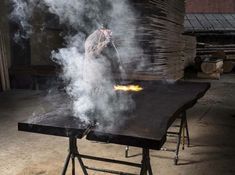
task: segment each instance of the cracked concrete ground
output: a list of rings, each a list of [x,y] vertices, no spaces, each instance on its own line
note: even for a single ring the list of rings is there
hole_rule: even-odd
[[[180,156],[179,165],[175,166],[173,163],[174,154],[172,152],[158,151],[151,151],[151,162],[154,175],[204,175],[231,175],[235,174],[235,84],[235,74],[228,74],[222,76],[221,80],[211,80],[212,86],[205,96],[192,108],[188,112],[188,119],[190,131],[191,142],[191,146],[183,151],[180,149]],[[36,134],[17,131],[17,122],[24,120],[34,112],[42,110],[41,92],[26,90],[14,90],[4,93],[0,93],[0,175],[57,175],[61,173],[62,168],[67,152],[68,140],[65,138]],[[84,140],[78,140],[79,152],[106,157],[125,160],[124,155],[125,146],[97,143]],[[84,161],[88,164],[108,168],[133,172],[138,174],[138,169],[113,165],[91,161]],[[130,152],[131,157],[127,159],[135,162],[139,162],[141,158],[141,149],[131,147]],[[166,143],[166,147],[175,147],[175,141],[171,139]],[[89,171],[89,174],[101,174],[103,173]],[[81,171],[77,165],[78,173]]]

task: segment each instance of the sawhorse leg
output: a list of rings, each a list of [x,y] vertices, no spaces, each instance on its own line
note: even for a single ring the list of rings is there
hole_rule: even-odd
[[[188,148],[190,145],[190,141],[189,132],[187,118],[186,113],[185,111],[182,115],[182,119],[180,120],[184,120],[182,131],[182,138],[183,136],[182,143],[182,148],[184,151],[185,142],[185,138],[187,138],[187,144]]]
[[[187,143],[189,148],[190,144],[189,132],[187,120],[186,111],[185,111],[181,113],[179,117],[180,121],[180,125],[175,125],[175,127],[179,127],[179,131],[175,132],[171,132],[169,131],[167,132],[168,136],[172,136],[175,137],[176,135],[177,139],[177,143],[176,148],[175,150],[170,150],[166,148],[161,148],[161,150],[166,151],[174,151],[175,153],[174,164],[177,165],[179,157],[179,151],[181,142],[182,144],[182,148],[184,151],[185,145],[185,138],[187,138]]]
[[[188,125],[186,113],[186,111],[184,111],[180,116],[181,121],[180,123],[179,132],[175,133],[172,134],[176,134],[178,135],[177,142],[177,146],[175,151],[176,155],[175,154],[174,164],[177,165],[179,157],[179,147],[180,149],[181,139],[182,141],[182,148],[184,151],[185,142],[185,138],[187,138],[187,144],[188,148],[190,145],[190,141]],[[129,157],[128,152],[129,154],[129,146],[126,146],[125,153],[125,157],[127,158]],[[166,151],[169,150],[165,148],[161,149]],[[186,134],[186,136],[184,135]],[[186,130],[186,133],[185,132]]]
[[[129,154],[129,146],[126,146],[125,151],[125,158],[128,158],[129,157],[128,152]]]
[[[182,140],[182,148],[184,151],[185,139],[185,132],[186,130],[186,135],[188,147],[189,147],[190,144],[189,133],[187,120],[186,111],[184,111],[181,115],[181,119],[179,131],[178,135],[177,144],[176,150],[175,153],[176,153],[174,161],[175,165],[177,165],[179,157],[179,150],[181,142],[181,138]]]
[[[188,135],[186,137],[187,137],[187,146],[189,147],[190,146],[190,136],[189,136],[189,129],[188,128],[187,116],[185,117],[185,129],[186,129],[186,134]],[[185,114],[186,115],[186,114]]]
[[[77,147],[77,145],[76,138],[72,137],[70,137],[69,140],[69,152],[65,162],[64,167],[62,173],[62,175],[66,175],[67,169],[71,158],[72,162],[72,175],[75,175],[75,158],[77,158],[79,162],[82,169],[84,175],[88,175],[87,171],[81,158],[81,157],[78,156],[79,154]]]
[[[106,172],[114,174],[123,174],[134,175],[130,173],[118,172],[119,171],[101,169],[89,167],[83,164],[82,158],[94,160],[99,161],[114,163],[141,168],[140,175],[148,175],[146,174],[153,175],[151,166],[149,153],[149,149],[147,149],[143,148],[142,160],[141,164],[134,163],[121,161],[122,160],[116,160],[104,158],[96,157],[92,156],[84,155],[79,154],[77,147],[77,145],[76,138],[72,137],[70,138],[69,139],[69,152],[66,159],[62,173],[62,175],[66,175],[66,174],[70,160],[71,158],[72,164],[72,175],[75,175],[75,158],[77,158],[81,167],[82,171],[84,175],[88,175],[87,170],[88,169],[97,171]]]
[[[144,149],[143,147],[142,159],[142,163],[140,175],[145,175],[150,174],[148,175],[153,175],[150,161],[149,149]]]
[[[68,155],[65,162],[62,173],[62,175],[65,175],[66,174],[69,163],[71,156],[71,152],[69,151]]]

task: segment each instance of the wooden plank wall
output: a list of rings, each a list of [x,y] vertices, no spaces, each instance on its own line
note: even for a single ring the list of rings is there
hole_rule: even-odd
[[[137,22],[139,26],[137,29],[137,36],[133,42],[138,42],[144,48],[144,52],[131,58],[133,64],[141,60],[145,59],[145,66],[140,70],[136,70],[131,74],[131,78],[138,79],[179,79],[183,77],[184,71],[183,51],[184,47],[184,40],[182,34],[184,30],[183,24],[184,22],[185,8],[185,4],[184,0],[148,0],[142,1],[132,0],[134,7],[138,13]]]

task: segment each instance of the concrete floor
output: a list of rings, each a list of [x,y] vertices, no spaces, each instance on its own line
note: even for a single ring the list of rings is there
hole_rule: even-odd
[[[235,174],[235,84],[235,73],[228,75],[223,75],[220,81],[212,80],[212,86],[208,93],[191,109],[188,112],[189,123],[192,146],[180,152],[180,158],[178,166],[173,165],[173,160],[174,154],[170,152],[158,151],[151,151],[151,161],[154,175],[208,175],[231,175]],[[60,174],[67,151],[67,139],[65,138],[34,134],[17,131],[17,122],[24,120],[33,113],[42,110],[44,105],[41,96],[41,92],[24,90],[16,90],[0,94],[0,175],[56,175]],[[84,140],[78,142],[80,152],[85,153],[119,159],[124,159],[124,150],[125,146],[121,146],[109,144],[94,143]],[[90,161],[86,163],[103,167],[116,168],[119,170],[128,170],[137,174],[138,170],[120,166],[115,166],[104,163],[96,163]],[[141,150],[137,148],[131,148],[130,155],[137,155],[128,159],[135,162],[139,162]],[[170,141],[165,145],[172,148],[175,144],[174,141]],[[98,172],[89,172],[89,174],[103,174]]]

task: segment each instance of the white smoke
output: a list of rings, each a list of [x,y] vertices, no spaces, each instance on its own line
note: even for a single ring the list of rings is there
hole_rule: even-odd
[[[124,112],[130,110],[134,107],[134,103],[129,96],[116,93],[113,88],[115,84],[115,80],[113,79],[110,60],[112,59],[103,56],[99,58],[91,60],[84,59],[84,45],[86,37],[100,27],[103,23],[107,24],[109,29],[111,29],[113,33],[113,39],[117,43],[120,56],[124,64],[128,64],[131,60],[129,60],[130,56],[137,57],[137,55],[142,55],[142,50],[138,45],[138,43],[133,43],[136,35],[136,27],[137,25],[135,13],[131,6],[127,0],[41,0],[40,2],[36,0],[12,0],[14,8],[11,15],[11,19],[18,21],[23,29],[26,33],[25,37],[31,34],[32,28],[30,21],[35,7],[45,9],[45,5],[49,11],[49,12],[59,17],[60,24],[65,25],[73,31],[65,36],[66,47],[56,52],[52,51],[52,58],[63,67],[63,78],[68,85],[67,86],[66,91],[73,100],[73,114],[86,122],[96,120],[100,123],[105,123],[112,128],[116,122],[124,120],[120,118]]]
[[[21,38],[24,38],[28,39],[30,35],[31,33],[32,35],[32,25],[30,24],[30,20],[32,16],[34,7],[37,5],[37,1],[39,0],[11,0],[12,11],[9,17],[11,21],[13,21],[17,23],[20,28],[15,34],[14,39],[17,43]]]

